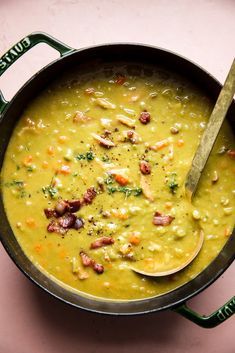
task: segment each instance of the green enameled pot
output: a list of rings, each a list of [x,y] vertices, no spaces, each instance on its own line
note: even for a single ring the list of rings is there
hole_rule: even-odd
[[[217,80],[204,70],[188,60],[173,53],[159,48],[137,44],[108,44],[76,50],[66,45],[44,33],[37,32],[29,35],[21,40],[0,58],[0,76],[22,55],[38,43],[46,43],[59,51],[61,57],[41,70],[35,75],[21,88],[10,102],[6,102],[0,90],[0,169],[2,165],[5,152],[14,127],[23,110],[32,99],[53,80],[72,66],[86,63],[92,69],[96,65],[106,62],[116,62],[121,61],[142,63],[165,67],[187,77],[202,90],[215,102],[222,86]],[[79,294],[68,290],[58,284],[38,270],[23,252],[12,231],[5,212],[1,193],[0,202],[0,233],[2,243],[9,255],[22,272],[36,284],[55,297],[73,306],[99,313],[118,315],[131,315],[147,313],[168,309],[172,309],[199,325],[208,328],[216,326],[231,316],[235,313],[235,297],[215,312],[208,316],[201,316],[194,312],[185,305],[187,301],[210,285],[227,269],[234,259],[235,255],[235,230],[213,262],[196,277],[184,285],[166,294],[151,298],[133,301],[112,301]],[[235,103],[234,100],[226,116],[231,126],[235,131]]]

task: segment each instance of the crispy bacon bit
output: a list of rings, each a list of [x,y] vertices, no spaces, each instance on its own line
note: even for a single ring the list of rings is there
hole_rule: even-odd
[[[57,215],[54,209],[48,208],[43,210],[45,211],[44,212],[45,216],[49,219],[50,218],[58,216]]]
[[[87,204],[91,204],[93,200],[96,196],[97,194],[94,188],[95,187],[91,187],[88,189],[87,190],[83,196],[83,198],[82,203]]]
[[[66,214],[58,219],[58,223],[61,227],[66,229],[70,228],[74,228],[73,227],[75,223],[77,218],[74,214],[70,213],[66,213]]]
[[[103,265],[96,263],[95,260],[91,259],[84,251],[81,251],[80,254],[83,266],[85,267],[89,267],[93,268],[93,269],[96,273],[101,274],[104,272],[104,268]]]
[[[151,119],[150,113],[145,110],[146,111],[141,112],[139,119],[139,120],[142,124],[146,124],[145,125],[149,123]]]
[[[67,201],[69,211],[72,213],[74,213],[78,211],[80,209],[81,205],[81,201],[76,199],[76,200]]]
[[[121,74],[117,74],[117,78],[115,79],[115,83],[117,83],[119,85],[123,85],[125,83],[126,79],[126,77],[125,76]]]
[[[91,249],[96,249],[106,245],[110,245],[114,243],[114,239],[111,237],[104,237],[106,236],[102,237],[91,243],[90,248]]]
[[[77,218],[73,226],[74,229],[78,230],[84,226],[84,222],[81,218]]]
[[[147,161],[143,160],[140,162],[140,170],[142,174],[147,175],[151,173],[151,167],[150,165]]]
[[[103,265],[96,263],[94,263],[93,268],[93,269],[96,273],[101,274],[104,272],[104,268]]]
[[[81,251],[80,250],[80,254],[83,266],[86,267],[92,266],[94,261],[94,260],[91,259],[85,252]]]
[[[65,213],[68,209],[68,202],[63,200],[61,200],[56,204],[55,209],[56,214],[58,214],[60,216],[64,215]]]
[[[94,133],[91,133],[92,137],[100,143],[100,145],[104,146],[102,147],[110,148],[115,146],[115,145],[112,141],[102,137]]]
[[[155,212],[153,219],[153,224],[157,226],[166,226],[172,223],[172,222],[175,218],[175,217],[168,215],[163,215],[159,212]]]
[[[65,229],[59,225],[57,221],[53,220],[48,224],[47,229],[47,230],[49,233],[53,233],[54,232],[60,234],[64,234],[66,233],[66,229]]]
[[[231,149],[227,151],[227,155],[233,159],[235,159],[235,150],[231,150]]]

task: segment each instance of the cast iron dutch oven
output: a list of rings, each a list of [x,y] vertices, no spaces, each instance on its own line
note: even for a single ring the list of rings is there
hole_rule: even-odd
[[[107,62],[121,61],[134,62],[163,66],[185,76],[210,96],[215,102],[221,88],[220,84],[217,80],[204,70],[188,60],[168,51],[154,47],[136,44],[108,44],[76,50],[66,45],[44,33],[37,32],[29,35],[20,41],[0,58],[0,76],[23,54],[38,43],[46,43],[59,51],[61,58],[42,69],[21,88],[10,102],[5,101],[0,90],[0,169],[2,165],[5,151],[17,120],[26,106],[42,89],[63,72],[74,65],[78,66],[85,63],[91,67]],[[34,266],[26,256],[20,247],[10,227],[4,208],[1,193],[0,204],[0,231],[2,244],[14,262],[24,273],[28,277],[47,292],[67,303],[77,307],[99,313],[118,315],[130,315],[154,312],[166,309],[173,309],[187,318],[200,325],[207,328],[216,326],[231,316],[235,313],[235,297],[209,316],[201,316],[194,312],[186,306],[186,301],[203,290],[219,277],[233,261],[235,256],[235,230],[222,250],[212,263],[201,273],[191,281],[169,293],[148,299],[132,301],[114,301],[79,295],[60,286],[47,277]],[[235,128],[235,103],[234,100],[227,115],[231,128]]]

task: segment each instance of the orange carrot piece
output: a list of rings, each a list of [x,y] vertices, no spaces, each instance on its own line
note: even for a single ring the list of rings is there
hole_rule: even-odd
[[[184,144],[184,140],[183,139],[179,139],[179,141],[178,139],[176,143],[178,147],[182,147]]]
[[[170,141],[167,139],[163,139],[165,140],[158,141],[155,145],[151,146],[150,145],[150,149],[155,150],[153,151],[158,151],[169,145]]]
[[[23,165],[26,166],[26,167],[31,165],[32,163],[33,158],[32,155],[29,155],[25,157],[23,161]]]
[[[55,148],[53,146],[49,146],[47,149],[47,153],[52,156],[55,154]]]
[[[34,219],[30,217],[26,219],[26,223],[28,227],[33,228],[37,227],[36,226],[36,223]]]
[[[122,186],[124,186],[128,184],[129,180],[123,176],[121,175],[115,175],[115,181],[121,185]]]
[[[66,142],[67,138],[68,137],[62,135],[58,137],[58,142],[62,144],[64,144]]]
[[[129,242],[133,245],[138,245],[140,242],[141,241],[139,235],[138,235],[134,233],[129,237]]]
[[[66,175],[70,174],[71,172],[70,166],[66,165],[63,165],[60,167],[61,168],[57,170],[57,173],[61,174]]]

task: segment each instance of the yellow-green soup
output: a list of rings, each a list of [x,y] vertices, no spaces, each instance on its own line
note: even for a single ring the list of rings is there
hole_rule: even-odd
[[[104,66],[92,74],[75,70],[54,82],[29,104],[23,113],[12,135],[5,157],[2,173],[2,187],[6,212],[15,235],[24,252],[36,266],[50,277],[73,290],[100,297],[125,300],[144,298],[166,293],[189,281],[202,271],[219,253],[231,234],[234,226],[235,186],[235,150],[234,138],[228,124],[224,124],[208,162],[192,205],[187,201],[184,191],[184,182],[194,154],[213,107],[209,99],[185,79],[162,69],[122,64],[118,66]],[[202,249],[194,261],[183,270],[173,275],[159,278],[151,278],[136,274],[130,267],[154,270],[173,269],[188,260],[197,245],[200,227],[204,232],[205,237]]]

